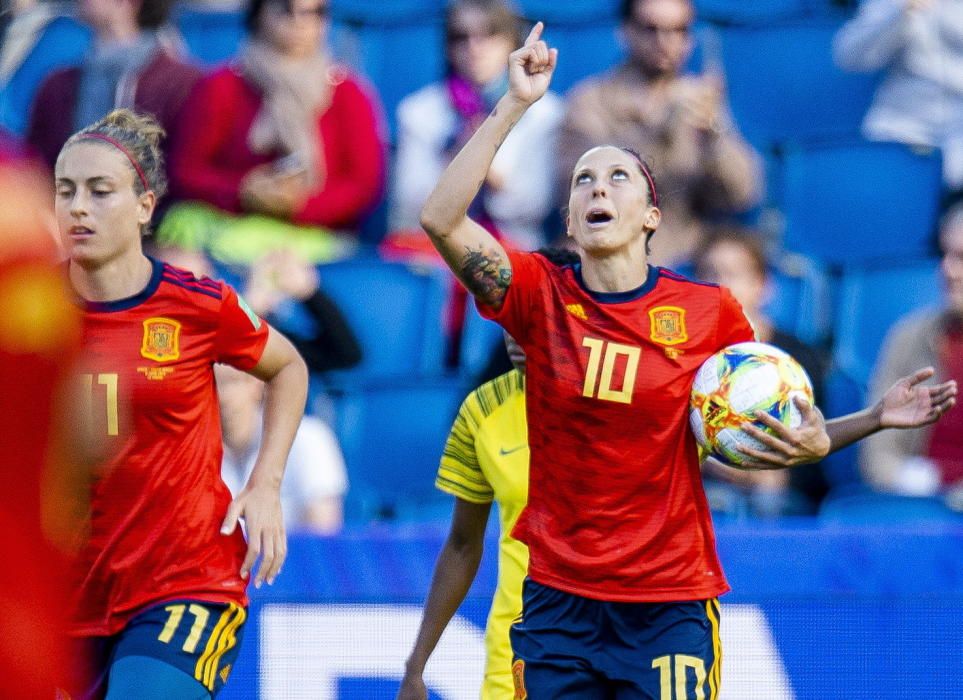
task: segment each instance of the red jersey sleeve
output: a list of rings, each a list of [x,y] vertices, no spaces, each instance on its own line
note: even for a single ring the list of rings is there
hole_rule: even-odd
[[[717,333],[717,345],[720,349],[733,344],[755,340],[755,332],[750,322],[744,313],[741,306],[729,290],[724,287],[720,287],[720,309]]]
[[[530,330],[530,316],[542,283],[547,273],[536,254],[513,251],[507,251],[512,270],[512,277],[501,309],[496,310],[488,306],[476,298],[476,305],[481,315],[485,318],[493,320],[503,327],[517,342],[524,344],[528,338]]]
[[[215,362],[228,364],[242,370],[247,370],[253,367],[259,362],[268,338],[269,328],[268,324],[257,316],[236,292],[229,285],[223,285],[224,293],[220,314],[220,319],[215,347]]]

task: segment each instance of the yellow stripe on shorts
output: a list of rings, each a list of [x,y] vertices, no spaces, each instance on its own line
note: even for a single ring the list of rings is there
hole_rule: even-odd
[[[241,607],[235,605],[236,614],[234,618],[224,629],[217,646],[217,649],[211,657],[204,672],[204,679],[202,682],[209,690],[213,690],[216,679],[216,673],[222,657],[228,651],[235,646],[237,640],[235,634],[239,627],[243,624],[246,619],[246,611]]]
[[[711,599],[706,601],[706,613],[712,628],[712,632],[713,652],[714,656],[713,663],[708,676],[709,690],[709,700],[717,700],[721,682],[722,648],[720,634],[720,621],[721,617],[719,604],[717,599]]]
[[[233,603],[228,603],[228,607],[221,614],[209,638],[204,651],[200,656],[195,666],[194,678],[206,686],[204,679],[206,675],[205,666],[217,648],[219,639],[228,623],[238,606]]]

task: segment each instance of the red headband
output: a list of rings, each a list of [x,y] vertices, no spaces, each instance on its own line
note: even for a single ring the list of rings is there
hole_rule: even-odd
[[[637,159],[640,165],[642,172],[648,183],[652,194],[653,206],[658,207],[658,196],[654,181],[645,164],[641,159]]]
[[[119,141],[102,133],[96,132],[90,132],[82,134],[81,138],[89,138],[101,140],[115,147],[125,155],[138,175],[145,191],[150,190],[147,179],[143,170],[137,161],[123,144]]]

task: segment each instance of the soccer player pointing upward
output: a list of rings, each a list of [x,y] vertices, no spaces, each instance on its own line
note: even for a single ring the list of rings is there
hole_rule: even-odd
[[[501,142],[530,105],[546,93],[558,56],[541,40],[541,22],[509,60],[509,90],[444,173],[421,213],[423,226],[456,275],[474,295],[482,313],[500,323],[528,354],[525,386],[530,453],[529,500],[511,534],[529,546],[530,558],[521,616],[511,628],[515,696],[536,700],[677,697],[716,697],[720,684],[719,595],[729,590],[718,559],[708,506],[702,489],[697,448],[686,421],[693,376],[705,359],[725,346],[754,339],[750,325],[731,294],[719,286],[694,283],[670,271],[648,266],[646,244],[661,222],[656,184],[650,169],[632,152],[609,145],[591,149],[578,160],[570,184],[568,234],[576,243],[581,263],[558,266],[539,254],[508,252],[466,213]],[[754,466],[771,468],[813,461],[825,455],[832,440],[818,411],[803,404],[804,424],[792,435],[780,425],[773,451],[754,454]]]
[[[278,492],[286,459],[305,404],[308,372],[292,344],[252,313],[230,286],[194,275],[144,255],[141,240],[166,185],[158,143],[164,133],[153,119],[120,109],[70,137],[56,163],[56,215],[69,260],[67,276],[83,310],[83,363],[81,384],[93,434],[108,455],[92,486],[90,540],[79,558],[76,611],[69,627],[72,634],[93,646],[94,680],[69,689],[72,698],[193,700],[212,697],[225,683],[237,653],[246,613],[246,580],[260,554],[254,583],[273,582],[285,557],[286,544]],[[234,501],[220,477],[221,441],[213,363],[227,363],[266,381],[264,440],[250,481]],[[248,543],[237,526],[239,517],[245,520]]]

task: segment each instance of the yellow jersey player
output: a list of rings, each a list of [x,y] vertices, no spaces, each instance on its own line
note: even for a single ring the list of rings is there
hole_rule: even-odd
[[[405,676],[398,698],[408,700],[427,699],[427,690],[422,677],[425,665],[446,626],[464,598],[475,576],[481,558],[485,531],[492,503],[498,503],[500,532],[497,587],[486,626],[486,665],[481,697],[487,700],[512,699],[514,695],[511,673],[512,655],[508,632],[511,624],[521,611],[522,584],[528,565],[527,547],[509,535],[527,500],[529,453],[525,406],[524,375],[525,354],[511,337],[506,335],[506,344],[515,369],[484,384],[467,396],[461,407],[446,444],[435,483],[438,488],[455,496],[456,500],[450,533],[438,559],[416,643],[407,663]]]

